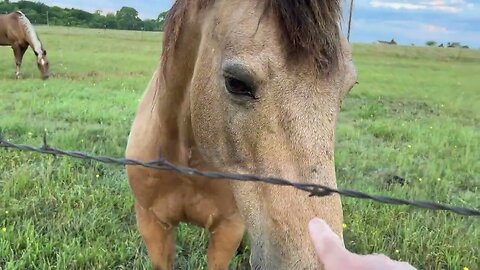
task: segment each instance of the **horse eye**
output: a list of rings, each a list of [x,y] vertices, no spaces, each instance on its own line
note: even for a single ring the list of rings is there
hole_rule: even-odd
[[[248,85],[244,82],[240,80],[233,78],[229,77],[225,77],[225,85],[229,93],[234,94],[232,95],[246,96],[250,97],[254,99],[255,99],[254,91],[252,87]]]

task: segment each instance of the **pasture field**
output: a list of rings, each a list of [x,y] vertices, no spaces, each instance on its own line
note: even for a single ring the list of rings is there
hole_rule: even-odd
[[[410,199],[425,199],[462,206],[480,207],[480,50],[467,50],[354,44],[354,59],[359,75],[359,82],[343,103],[337,130],[336,162],[339,187]],[[119,157],[123,155],[131,122],[138,102],[159,60],[162,34],[153,33],[94,30],[52,27],[37,27],[48,53],[54,77],[45,82],[40,80],[32,52],[28,51],[23,64],[24,80],[14,81],[14,61],[10,47],[0,47],[0,130],[6,138],[17,143],[40,145],[45,129],[50,136],[50,144],[59,148]],[[133,203],[124,168],[82,161],[0,149],[0,269],[150,269],[149,261],[135,222]],[[480,269],[480,223],[478,218],[468,218],[444,212],[429,211],[343,198],[345,231],[345,243],[349,249],[358,253],[383,253],[397,260],[406,260],[419,269]],[[208,235],[203,230],[184,225],[178,230],[177,269],[205,269],[205,257]],[[240,249],[232,267],[246,263],[249,251],[247,244]]]

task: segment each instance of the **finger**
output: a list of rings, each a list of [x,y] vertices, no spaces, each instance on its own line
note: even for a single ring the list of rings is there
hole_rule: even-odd
[[[343,246],[340,238],[335,234],[327,223],[323,219],[315,218],[310,221],[308,226],[311,238],[315,248],[316,253],[320,260],[328,269],[327,265],[333,264],[338,265],[338,262],[342,262],[342,257],[344,258],[348,255],[348,251]]]
[[[360,255],[349,252],[343,245],[340,238],[335,234],[327,223],[319,218],[314,218],[309,223],[309,232],[317,254],[321,262],[327,270],[332,269],[341,270],[345,269],[352,270],[382,270],[386,269],[393,270],[417,270],[412,266],[405,262],[400,262],[392,260],[388,257],[382,254]]]
[[[413,266],[405,262],[395,261],[391,259],[385,255],[381,254],[363,255],[356,255],[355,253],[356,260],[358,264],[363,266],[362,270],[363,269],[380,270],[384,269],[397,270],[417,270]]]

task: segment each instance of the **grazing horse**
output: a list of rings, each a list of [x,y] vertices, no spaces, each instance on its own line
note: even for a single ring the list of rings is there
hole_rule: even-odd
[[[43,79],[49,79],[49,62],[47,56],[47,52],[43,47],[43,45],[38,36],[33,26],[27,17],[20,10],[6,15],[0,15],[0,46],[11,46],[14,52],[16,64],[16,77],[18,80],[21,76],[21,66],[24,54],[30,45],[31,48],[36,56],[38,69],[40,70]]]
[[[340,30],[341,9],[339,0],[177,0],[169,12],[165,32],[162,59],[140,102],[131,129],[125,154],[127,158],[143,160],[156,160],[164,158],[178,165],[193,167],[202,170],[223,171],[281,177],[308,183],[322,184],[335,188],[334,149],[336,121],[342,99],[355,84],[357,75],[352,61],[350,47]],[[307,226],[310,219],[320,216],[341,238],[343,217],[340,197],[336,195],[319,198],[310,198],[303,192],[291,188],[263,184],[213,180],[203,177],[181,175],[170,171],[161,171],[135,166],[127,166],[127,174],[134,197],[137,224],[155,269],[173,269],[175,253],[175,228],[182,221],[206,228],[210,233],[207,255],[209,269],[226,269],[237,249],[246,229],[251,239],[251,269],[320,269],[309,235]]]

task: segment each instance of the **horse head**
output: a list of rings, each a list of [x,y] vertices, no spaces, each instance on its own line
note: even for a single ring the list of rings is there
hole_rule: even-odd
[[[42,79],[46,80],[48,79],[50,75],[49,68],[49,61],[47,55],[47,51],[43,49],[42,49],[41,53],[35,52],[36,58],[37,66],[41,74],[42,78]]]

